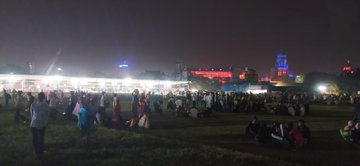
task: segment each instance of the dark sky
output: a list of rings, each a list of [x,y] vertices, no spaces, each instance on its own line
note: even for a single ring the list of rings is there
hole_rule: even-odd
[[[0,64],[16,64],[23,65],[29,61],[33,62],[38,71],[42,71],[56,53],[58,49],[62,47],[62,53],[59,59],[59,63],[67,72],[78,73],[92,73],[96,71],[107,73],[116,73],[122,60],[127,60],[133,71],[140,72],[146,70],[160,70],[172,73],[175,69],[175,63],[181,61],[191,67],[243,67],[248,66],[257,69],[260,74],[268,73],[275,63],[276,53],[282,49],[287,53],[290,69],[293,73],[316,71],[338,73],[346,59],[351,59],[353,66],[360,66],[360,23],[357,0],[315,0],[270,0],[228,0],[224,1],[206,0],[141,0],[41,0],[0,0]]]

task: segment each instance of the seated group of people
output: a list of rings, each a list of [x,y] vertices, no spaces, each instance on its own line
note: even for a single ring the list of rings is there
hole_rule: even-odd
[[[273,113],[277,115],[282,115],[299,116],[303,116],[307,113],[306,112],[304,104],[289,104],[285,105],[283,104],[279,104],[274,108],[273,109]]]
[[[355,143],[359,142],[360,138],[360,134],[359,123],[360,122],[354,123],[354,121],[350,120],[344,128],[339,130],[341,135],[342,136],[344,140]]]
[[[212,111],[211,109],[198,109],[195,107],[191,107],[190,109],[186,109],[184,106],[180,106],[176,108],[176,116],[179,117],[190,117],[194,118],[205,117],[209,117],[211,115]]]
[[[252,120],[246,128],[246,132],[245,134],[249,137],[253,138],[259,142],[259,143],[263,143],[272,142],[282,145],[285,147],[290,147],[296,149],[298,149],[310,143],[311,138],[310,129],[305,125],[305,121],[301,118],[298,122],[297,127],[294,127],[292,122],[287,123],[285,124],[274,122],[271,127],[268,127],[265,122],[259,122],[255,115]]]

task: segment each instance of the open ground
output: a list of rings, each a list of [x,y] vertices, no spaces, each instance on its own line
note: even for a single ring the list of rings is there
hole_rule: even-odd
[[[1,109],[0,114],[0,165],[86,165],[90,164],[111,165],[231,165],[359,165],[360,146],[345,142],[339,135],[338,129],[343,127],[353,114],[353,105],[311,105],[311,116],[304,118],[312,133],[313,144],[297,151],[277,147],[271,144],[258,144],[253,140],[249,139],[244,136],[245,127],[251,119],[252,115],[256,115],[261,121],[265,121],[269,124],[274,121],[283,122],[296,122],[301,117],[279,116],[259,112],[251,113],[230,113],[216,112],[210,118],[177,118],[173,112],[151,113],[151,129],[129,129],[125,127],[117,129],[98,126],[92,130],[90,138],[91,142],[87,145],[81,136],[74,120],[50,120],[45,135],[45,155],[42,161],[37,160],[32,150],[29,124],[14,124],[13,119],[13,109]],[[122,115],[125,120],[129,118],[130,98],[122,97]],[[107,114],[111,116],[111,108],[107,108]],[[22,114],[29,116],[27,112],[22,112]],[[163,104],[164,110],[166,104]]]

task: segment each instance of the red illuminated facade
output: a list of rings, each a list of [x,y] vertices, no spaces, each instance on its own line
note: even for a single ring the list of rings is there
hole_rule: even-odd
[[[233,77],[233,73],[231,70],[215,69],[189,69],[187,70],[188,74],[188,77],[196,77],[212,79],[216,80],[220,83],[225,83],[230,81]]]
[[[287,69],[278,69],[277,72],[277,77],[280,77],[287,76]]]
[[[343,66],[341,75],[345,77],[346,77],[353,74],[354,72],[352,66],[351,67],[350,62],[351,61],[347,60],[347,64],[344,66]]]
[[[194,70],[190,71],[190,74],[194,76],[206,77],[211,79],[214,78],[232,78],[232,72],[230,71],[217,71],[201,70]]]

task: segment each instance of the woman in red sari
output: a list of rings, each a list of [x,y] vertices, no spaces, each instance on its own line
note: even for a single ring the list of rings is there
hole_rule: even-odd
[[[150,119],[149,114],[150,112],[149,107],[146,102],[145,99],[145,95],[142,95],[139,102],[139,106],[141,111],[140,118],[138,124],[139,127],[142,128],[149,128],[150,126]]]
[[[120,99],[118,95],[117,97],[115,93],[114,95],[113,104],[113,112],[112,121],[114,126],[119,127],[121,123],[121,114],[120,116],[121,110]]]

